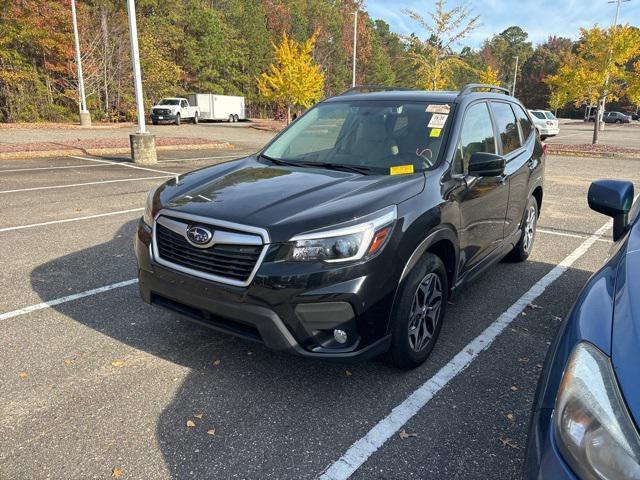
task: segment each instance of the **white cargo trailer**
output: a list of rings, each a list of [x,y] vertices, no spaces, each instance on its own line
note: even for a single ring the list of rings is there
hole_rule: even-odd
[[[231,96],[211,94],[189,94],[188,99],[190,104],[199,107],[200,114],[199,120],[225,120],[229,122],[235,122],[246,119],[245,114],[245,99],[241,96]]]

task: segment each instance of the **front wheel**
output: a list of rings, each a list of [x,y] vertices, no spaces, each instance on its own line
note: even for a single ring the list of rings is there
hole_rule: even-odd
[[[622,124],[622,121],[618,119],[615,123],[618,124]]]
[[[198,115],[197,112],[194,116],[193,121],[194,124],[198,124],[199,122]]]
[[[522,234],[519,241],[507,257],[509,260],[518,262],[525,261],[529,256],[532,250],[535,238],[538,215],[538,206],[537,201],[534,197],[530,197],[527,204],[523,217],[522,226]]]
[[[178,114],[176,115],[175,124],[179,126],[181,123],[181,118],[180,114]]]
[[[440,257],[427,252],[409,274],[404,283],[398,296],[392,319],[392,333],[391,356],[395,365],[400,368],[406,369],[415,368],[424,362],[429,356],[439,335],[446,310],[447,303],[448,281],[445,267]]]

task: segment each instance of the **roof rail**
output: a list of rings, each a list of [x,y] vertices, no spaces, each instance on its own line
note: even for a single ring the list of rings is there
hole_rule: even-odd
[[[481,89],[487,89],[491,92],[497,93],[501,92],[507,95],[511,95],[510,91],[506,88],[488,84],[471,83],[464,86],[458,95],[460,97],[471,93],[476,90]]]
[[[365,84],[361,85],[357,85],[350,88],[339,94],[340,95],[344,95],[352,93],[370,91],[372,92],[377,91],[407,91],[413,89],[402,87],[390,86],[386,85],[370,84]]]

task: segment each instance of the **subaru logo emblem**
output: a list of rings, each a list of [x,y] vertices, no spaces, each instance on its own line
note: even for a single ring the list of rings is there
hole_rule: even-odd
[[[213,237],[213,233],[208,229],[201,226],[193,225],[188,227],[186,232],[188,241],[196,246],[202,246],[207,245],[211,241]]]

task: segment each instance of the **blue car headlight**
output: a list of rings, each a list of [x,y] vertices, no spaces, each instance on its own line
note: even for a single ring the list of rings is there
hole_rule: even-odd
[[[577,345],[570,356],[557,395],[554,413],[554,426],[558,447],[564,459],[580,479],[587,480],[640,479],[640,437],[623,399],[609,358],[592,344],[584,342]]]

